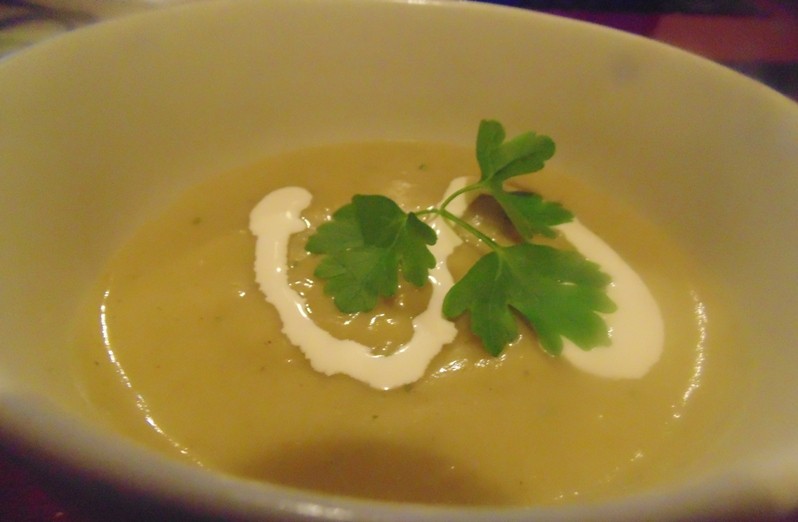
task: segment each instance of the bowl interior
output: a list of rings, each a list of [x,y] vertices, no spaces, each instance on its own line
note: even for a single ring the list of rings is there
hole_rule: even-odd
[[[798,220],[798,105],[766,88],[705,60],[626,34],[558,18],[483,5],[359,1],[245,0],[194,4],[106,23],[53,40],[0,62],[0,166],[1,292],[0,393],[5,436],[62,457],[67,448],[100,474],[110,473],[92,448],[118,452],[117,464],[144,483],[142,470],[119,441],[90,422],[93,415],[65,368],[70,356],[64,344],[75,311],[108,257],[139,224],[187,187],[214,174],[276,152],[316,144],[379,139],[406,139],[470,143],[475,122],[489,116],[514,129],[536,128],[557,138],[557,162],[569,171],[611,191],[670,232],[686,250],[723,282],[753,328],[752,362],[757,381],[740,405],[742,415],[715,448],[716,472],[738,468],[738,484],[757,484],[736,502],[779,502],[781,508],[798,502],[798,383],[792,375],[798,364],[795,280],[798,252],[793,227]],[[233,502],[217,483],[242,485],[219,477],[195,486],[212,493],[206,503],[265,504],[261,485]],[[714,501],[734,488],[720,478],[703,495]],[[56,412],[60,429],[81,434],[66,442],[52,430]],[[188,472],[149,456],[176,477]],[[176,481],[165,478],[157,487],[178,491]]]

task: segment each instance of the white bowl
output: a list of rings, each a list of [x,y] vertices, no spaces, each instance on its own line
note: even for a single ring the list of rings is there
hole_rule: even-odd
[[[632,520],[786,513],[798,506],[798,333],[796,326],[798,247],[798,106],[770,89],[707,61],[666,46],[601,27],[523,11],[476,4],[342,0],[241,0],[193,4],[105,23],[48,42],[0,62],[0,278],[0,430],[4,443],[65,466],[63,472],[91,477],[143,497],[223,517],[342,520]],[[503,510],[440,508],[337,499],[216,474],[180,464],[125,441],[97,424],[65,367],[70,356],[63,342],[76,306],[110,254],[145,217],[198,180],[273,153],[313,144],[389,138],[471,143],[475,122],[484,117],[500,119],[511,129],[539,128],[558,139],[558,161],[570,171],[608,187],[678,237],[689,253],[727,282],[755,332],[758,385],[747,392],[751,404],[741,404],[741,418],[717,441],[712,471],[690,481],[597,505]]]

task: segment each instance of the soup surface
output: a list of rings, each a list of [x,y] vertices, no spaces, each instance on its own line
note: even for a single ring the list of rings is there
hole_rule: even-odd
[[[86,397],[109,424],[141,442],[198,465],[264,481],[344,495],[427,503],[532,505],[595,500],[640,490],[689,472],[733,413],[735,383],[744,373],[744,344],[706,280],[670,241],[647,222],[602,193],[550,168],[526,177],[528,187],[562,203],[605,240],[643,277],[659,304],[665,320],[665,349],[661,360],[641,379],[606,379],[583,373],[563,360],[546,355],[528,329],[498,357],[488,355],[468,330],[468,317],[458,319],[458,337],[434,359],[421,381],[386,392],[341,375],[325,376],[312,370],[302,353],[282,336],[279,317],[257,286],[253,269],[255,240],[248,228],[249,212],[266,193],[284,186],[302,186],[315,196],[305,215],[312,229],[357,193],[390,195],[410,211],[437,203],[452,177],[478,174],[472,150],[437,144],[377,143],[329,147],[293,152],[227,174],[195,188],[141,229],[109,263],[91,302],[77,324],[76,373]],[[291,285],[306,297],[314,321],[337,336],[369,344],[378,353],[388,353],[411,335],[410,319],[425,307],[429,289],[402,288],[399,295],[370,314],[341,315],[311,276],[317,258],[304,253],[305,232],[294,237],[289,253]],[[477,200],[470,208],[470,218],[500,235],[503,224],[491,207]],[[459,278],[476,258],[480,247],[467,242],[450,258],[450,269]]]

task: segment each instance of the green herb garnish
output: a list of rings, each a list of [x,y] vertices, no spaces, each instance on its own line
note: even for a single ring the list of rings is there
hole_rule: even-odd
[[[349,204],[335,212],[331,221],[320,226],[316,234],[309,238],[306,248],[311,253],[326,254],[315,271],[316,276],[326,280],[325,292],[332,296],[337,307],[343,312],[352,313],[371,310],[375,307],[379,298],[392,296],[397,290],[400,267],[405,279],[419,287],[426,283],[430,269],[434,267],[436,261],[428,247],[436,242],[437,236],[434,230],[423,222],[413,213],[405,213],[391,198],[375,195],[356,195]]]
[[[517,314],[524,318],[536,332],[543,348],[553,356],[561,353],[563,336],[585,350],[609,343],[607,326],[599,314],[615,311],[615,306],[605,292],[611,279],[595,264],[578,253],[531,242],[534,236],[556,237],[554,226],[571,221],[574,216],[559,204],[547,201],[536,193],[505,190],[504,184],[508,179],[541,170],[554,153],[555,145],[549,137],[528,132],[506,141],[503,125],[495,121],[481,121],[477,137],[476,156],[481,172],[480,180],[457,191],[438,207],[406,213],[392,199],[377,195],[355,195],[350,203],[341,208],[308,239],[306,251],[324,255],[314,274],[325,281],[325,293],[331,296],[339,310],[346,313],[367,312],[375,307],[379,299],[393,296],[398,288],[399,274],[415,286],[423,286],[436,262],[428,247],[436,242],[436,234],[420,217],[436,213],[481,241],[492,250],[476,262],[464,277],[451,288],[444,299],[443,313],[449,320],[469,311],[472,328],[490,354],[497,355],[518,337]],[[495,199],[522,239],[519,243],[507,246],[499,244],[478,229],[446,209],[453,199],[473,190]]]

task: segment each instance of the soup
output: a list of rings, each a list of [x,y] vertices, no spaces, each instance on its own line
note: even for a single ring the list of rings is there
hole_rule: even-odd
[[[435,357],[420,380],[391,390],[378,390],[345,375],[326,376],[313,370],[299,349],[282,335],[280,317],[257,286],[253,269],[255,240],[248,227],[249,213],[265,194],[288,185],[308,188],[314,199],[304,216],[312,228],[293,237],[289,250],[289,278],[295,290],[306,297],[313,321],[339,338],[354,338],[387,355],[411,335],[410,319],[426,307],[430,289],[403,285],[398,295],[369,314],[346,315],[337,311],[312,275],[318,259],[302,248],[310,231],[355,194],[386,194],[411,210],[437,204],[453,177],[479,174],[471,150],[442,144],[374,143],[324,147],[288,153],[227,174],[193,189],[141,229],[110,262],[79,322],[75,341],[76,375],[87,399],[115,429],[179,459],[238,476],[341,495],[408,502],[485,505],[538,505],[599,500],[644,489],[694,471],[731,415],[745,367],[745,342],[709,278],[681,254],[675,243],[641,217],[598,190],[551,166],[526,178],[524,185],[566,206],[619,253],[639,273],[654,296],[665,320],[665,345],[660,361],[640,379],[608,379],[586,373],[540,349],[530,328],[497,358],[487,354],[470,330],[467,316],[456,319],[457,337]],[[502,223],[489,204],[476,200],[469,216],[501,235]],[[476,257],[477,245],[466,243],[448,260],[451,271],[459,278]]]

